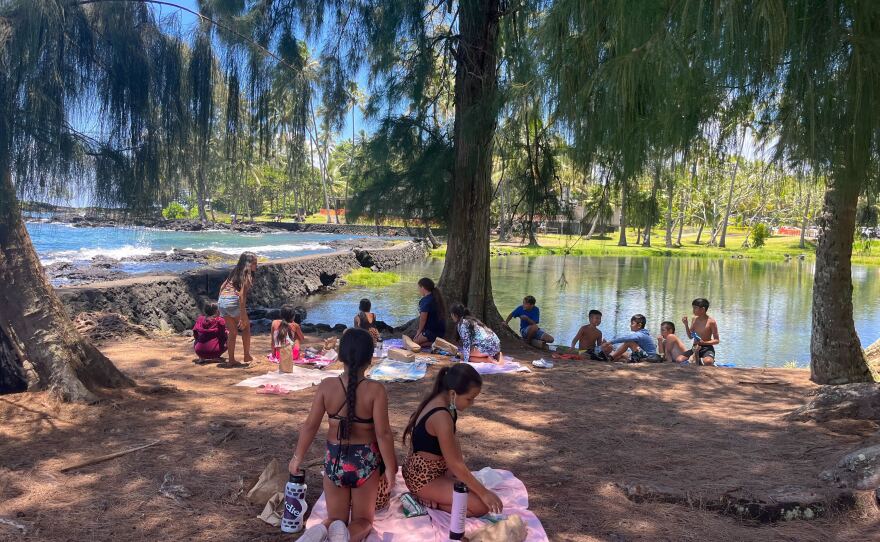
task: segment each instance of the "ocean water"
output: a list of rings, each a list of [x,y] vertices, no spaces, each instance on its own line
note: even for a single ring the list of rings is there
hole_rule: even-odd
[[[212,250],[234,256],[246,251],[254,252],[264,259],[280,259],[298,256],[331,252],[336,250],[327,244],[332,241],[354,239],[359,236],[334,234],[287,232],[259,233],[240,233],[223,230],[191,232],[181,232],[132,227],[112,227],[78,228],[67,224],[55,223],[29,222],[27,228],[39,257],[44,265],[60,262],[84,263],[99,255],[119,260],[128,257],[148,255],[154,252],[169,252],[175,249],[200,250]],[[120,262],[119,269],[130,273],[163,272],[181,272],[201,265],[193,262]]]

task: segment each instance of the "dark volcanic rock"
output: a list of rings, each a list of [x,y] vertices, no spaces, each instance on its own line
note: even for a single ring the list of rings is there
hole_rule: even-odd
[[[205,302],[217,300],[220,286],[229,273],[229,266],[202,268],[175,276],[166,275],[134,277],[95,286],[65,286],[58,288],[58,294],[71,317],[82,312],[114,312],[124,315],[130,322],[153,328],[169,326],[178,332],[191,328]],[[361,266],[352,251],[346,251],[323,255],[308,256],[268,262],[258,267],[253,287],[248,296],[249,306],[267,311],[259,315],[270,321],[279,307],[327,289],[326,283],[330,282],[331,286],[340,282],[338,278]],[[423,244],[404,243],[392,248],[376,249],[370,252],[374,259],[390,266],[392,262],[416,261],[419,257],[424,258],[426,253]],[[47,267],[47,275],[53,273],[68,275],[77,271],[74,266],[62,263]],[[329,325],[318,325],[315,330],[331,331]],[[300,308],[301,321],[305,321],[306,309]],[[105,275],[100,280],[112,280]]]
[[[44,271],[47,277],[52,281],[59,281],[73,285],[85,284],[97,282],[112,281],[126,278],[130,275],[120,271],[101,266],[94,266],[90,265],[80,266],[66,262],[57,262],[44,267]]]

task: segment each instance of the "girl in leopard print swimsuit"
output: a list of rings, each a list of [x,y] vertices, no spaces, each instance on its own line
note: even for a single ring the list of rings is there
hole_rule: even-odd
[[[482,379],[472,365],[460,363],[440,370],[430,393],[422,402],[411,417],[403,436],[404,444],[409,435],[413,450],[404,462],[402,473],[408,489],[425,503],[430,503],[447,512],[451,511],[453,488],[456,479],[463,482],[469,487],[467,516],[478,517],[490,513],[501,513],[502,504],[498,496],[483,486],[471,473],[463,458],[455,434],[456,414],[472,406],[482,387]]]

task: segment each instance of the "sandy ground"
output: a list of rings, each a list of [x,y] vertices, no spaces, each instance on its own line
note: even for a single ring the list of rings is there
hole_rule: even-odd
[[[489,376],[476,406],[462,416],[458,427],[465,456],[473,471],[488,465],[513,471],[529,488],[531,507],[542,520],[551,540],[576,541],[676,540],[761,541],[880,540],[880,512],[868,500],[854,510],[811,521],[765,524],[731,518],[699,508],[700,498],[728,493],[759,496],[786,485],[822,490],[816,475],[850,450],[880,442],[875,426],[828,426],[785,422],[782,416],[801,404],[811,388],[806,370],[756,370],[563,362],[553,369],[527,374]],[[254,352],[261,361],[247,371],[193,365],[189,341],[183,338],[135,339],[105,344],[103,350],[142,387],[109,394],[101,405],[60,405],[42,393],[0,397],[0,518],[13,519],[29,529],[25,536],[0,521],[0,540],[292,540],[254,517],[261,511],[242,498],[272,457],[286,464],[313,394],[309,389],[283,396],[260,396],[251,388],[232,387],[238,380],[267,372],[268,336],[256,337]],[[630,502],[616,484],[650,483],[691,492],[695,506]],[[388,384],[392,424],[399,434],[429,382]],[[65,474],[59,468],[87,458],[158,440],[158,446]],[[158,490],[167,474],[193,494],[178,501],[161,495]],[[319,474],[317,466],[309,472],[309,502],[318,498]],[[309,455],[318,458],[324,442],[321,434]],[[535,359],[534,352],[513,351],[519,358]]]

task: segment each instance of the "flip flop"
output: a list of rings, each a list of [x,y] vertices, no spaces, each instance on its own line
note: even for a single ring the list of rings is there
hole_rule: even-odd
[[[268,384],[258,389],[257,389],[256,393],[261,394],[284,395],[289,394],[289,390],[284,389],[280,385],[272,384]]]

